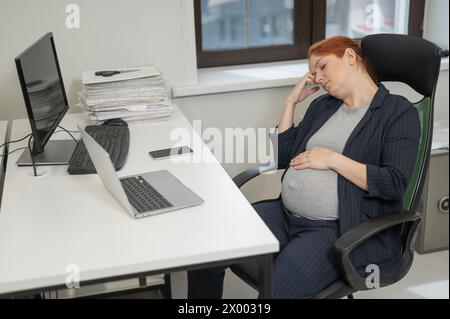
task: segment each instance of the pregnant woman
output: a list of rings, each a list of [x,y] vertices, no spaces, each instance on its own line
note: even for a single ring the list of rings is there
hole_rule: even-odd
[[[274,257],[272,278],[273,298],[311,298],[340,277],[332,253],[333,243],[343,234],[370,218],[400,211],[403,195],[406,190],[415,164],[420,136],[420,124],[417,110],[406,98],[391,94],[377,79],[361,52],[360,42],[346,37],[337,36],[314,44],[309,51],[309,73],[302,78],[287,98],[278,128],[278,167],[286,169],[282,182],[282,192],[278,201],[262,202],[254,205],[255,209],[280,242],[280,252]],[[400,227],[381,232],[356,249],[350,256],[359,273],[365,278],[367,265],[378,265],[382,277],[396,276],[402,270],[400,235]],[[225,267],[188,272],[188,298],[222,298]],[[301,123],[295,127],[293,121],[296,105],[320,89],[311,85],[320,85],[328,93],[319,97],[311,103]]]

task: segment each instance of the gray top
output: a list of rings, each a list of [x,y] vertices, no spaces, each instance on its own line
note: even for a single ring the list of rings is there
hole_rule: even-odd
[[[296,170],[290,167],[285,174],[282,185],[282,199],[286,208],[294,214],[300,217],[316,220],[335,220],[339,218],[337,184],[337,173],[333,170],[322,170],[310,169]],[[338,110],[309,140],[306,147],[306,151],[316,148],[326,148],[341,154],[351,133],[366,113],[370,104],[356,108],[348,108],[343,103]]]

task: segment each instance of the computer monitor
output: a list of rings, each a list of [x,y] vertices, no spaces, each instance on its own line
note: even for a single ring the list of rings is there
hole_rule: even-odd
[[[76,145],[75,141],[71,140],[54,140],[50,141],[50,138],[69,108],[69,106],[59,65],[56,50],[52,33],[47,33],[22,53],[15,60],[21,87],[30,124],[33,138],[32,152],[35,165],[64,165],[68,164]],[[19,159],[17,163],[20,166],[29,166],[33,164],[28,150],[26,150]]]

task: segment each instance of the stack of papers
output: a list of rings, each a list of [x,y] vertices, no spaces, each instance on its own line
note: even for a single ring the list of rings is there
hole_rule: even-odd
[[[87,71],[83,73],[82,81],[84,88],[80,95],[81,104],[88,114],[90,119],[99,123],[115,118],[120,118],[128,122],[136,122],[161,120],[165,120],[169,119],[174,110],[168,96],[168,92],[160,72],[153,67],[142,67],[144,68],[126,69],[120,69],[121,73],[108,77],[99,76],[95,75],[96,71]]]

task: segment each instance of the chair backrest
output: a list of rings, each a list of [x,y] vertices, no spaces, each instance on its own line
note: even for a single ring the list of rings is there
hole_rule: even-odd
[[[403,200],[403,209],[408,210],[417,209],[427,172],[431,150],[433,126],[435,92],[439,75],[441,58],[440,53],[440,48],[428,41],[420,38],[405,35],[387,34],[369,35],[362,39],[362,52],[374,69],[379,82],[389,81],[402,82],[408,85],[423,96],[422,100],[414,104],[419,112],[421,123],[421,139],[413,175]]]
[[[413,174],[403,199],[403,210],[417,210],[426,178],[431,150],[433,130],[434,108],[434,102],[441,61],[440,48],[426,40],[410,36],[389,34],[378,34],[368,36],[362,39],[362,52],[372,66],[379,82],[389,81],[402,82],[408,85],[424,97],[421,101],[414,103],[419,113],[421,125],[421,138]],[[419,222],[402,225],[402,239],[404,263],[404,269],[403,276],[409,269],[412,262],[414,250],[414,235]]]
[[[405,194],[403,198],[403,210],[416,210],[419,204],[420,198],[424,183],[426,179],[426,174],[429,162],[429,156],[431,151],[433,124],[433,104],[430,97],[424,97],[422,100],[414,104],[419,114],[421,125],[421,137],[416,161],[412,177]]]

